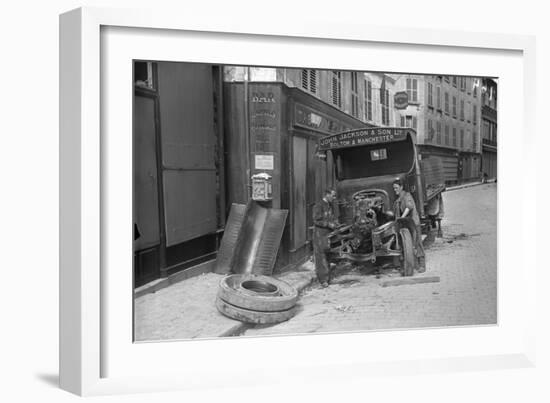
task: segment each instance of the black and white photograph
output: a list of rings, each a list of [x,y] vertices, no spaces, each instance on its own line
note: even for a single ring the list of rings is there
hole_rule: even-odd
[[[135,342],[247,336],[286,335],[497,324],[497,78],[405,73],[284,68],[135,60],[133,66],[133,188],[134,338]]]

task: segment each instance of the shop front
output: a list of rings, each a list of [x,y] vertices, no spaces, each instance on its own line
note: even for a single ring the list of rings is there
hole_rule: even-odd
[[[368,126],[359,120],[299,89],[289,87],[279,82],[225,82],[224,89],[225,133],[227,196],[227,209],[233,203],[247,203],[251,196],[251,178],[260,174],[270,175],[272,195],[268,206],[289,211],[275,267],[276,271],[301,262],[311,255],[312,223],[312,210],[315,202],[321,198],[323,190],[334,186],[334,181],[331,156],[324,159],[318,156],[316,147],[318,139],[324,136],[350,129]]]

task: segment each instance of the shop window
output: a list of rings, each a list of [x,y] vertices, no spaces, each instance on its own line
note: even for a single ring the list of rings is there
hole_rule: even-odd
[[[317,79],[317,70],[313,69],[301,69],[301,87],[305,90],[316,95],[318,86]]]
[[[154,81],[153,76],[153,62],[134,62],[134,83],[136,87],[145,88],[153,90],[155,89]]]
[[[332,73],[331,82],[331,100],[333,104],[340,108],[342,107],[341,96],[341,72],[339,71],[334,71],[333,69]]]
[[[416,79],[407,78],[406,81],[406,90],[408,95],[409,101],[409,102],[416,103],[418,102],[418,80]]]
[[[373,111],[372,90],[372,83],[369,79],[364,81],[365,91],[365,120],[368,121],[372,121],[373,119]]]

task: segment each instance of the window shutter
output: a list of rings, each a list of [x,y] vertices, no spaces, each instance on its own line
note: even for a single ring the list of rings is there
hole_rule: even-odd
[[[302,69],[301,74],[301,82],[302,88],[307,90],[308,88],[308,70],[306,69]]]
[[[310,83],[310,91],[315,94],[317,93],[317,77],[316,70],[312,69],[311,71],[310,69],[310,75],[309,79]]]

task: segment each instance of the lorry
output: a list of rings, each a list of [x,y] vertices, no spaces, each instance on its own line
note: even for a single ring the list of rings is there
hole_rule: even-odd
[[[318,142],[318,154],[321,158],[326,157],[326,153],[332,152],[339,221],[342,225],[329,235],[330,251],[334,261],[346,260],[357,264],[368,263],[375,264],[379,260],[390,258],[399,263],[401,274],[407,276],[413,275],[417,262],[414,245],[416,234],[415,225],[410,217],[396,218],[392,206],[397,198],[393,188],[394,181],[400,179],[404,184],[404,189],[413,196],[420,218],[423,233],[431,232],[436,229],[441,237],[441,222],[444,212],[442,193],[446,191],[441,160],[434,156],[421,156],[417,145],[416,132],[413,128],[395,127],[371,127],[342,132],[322,137]]]

